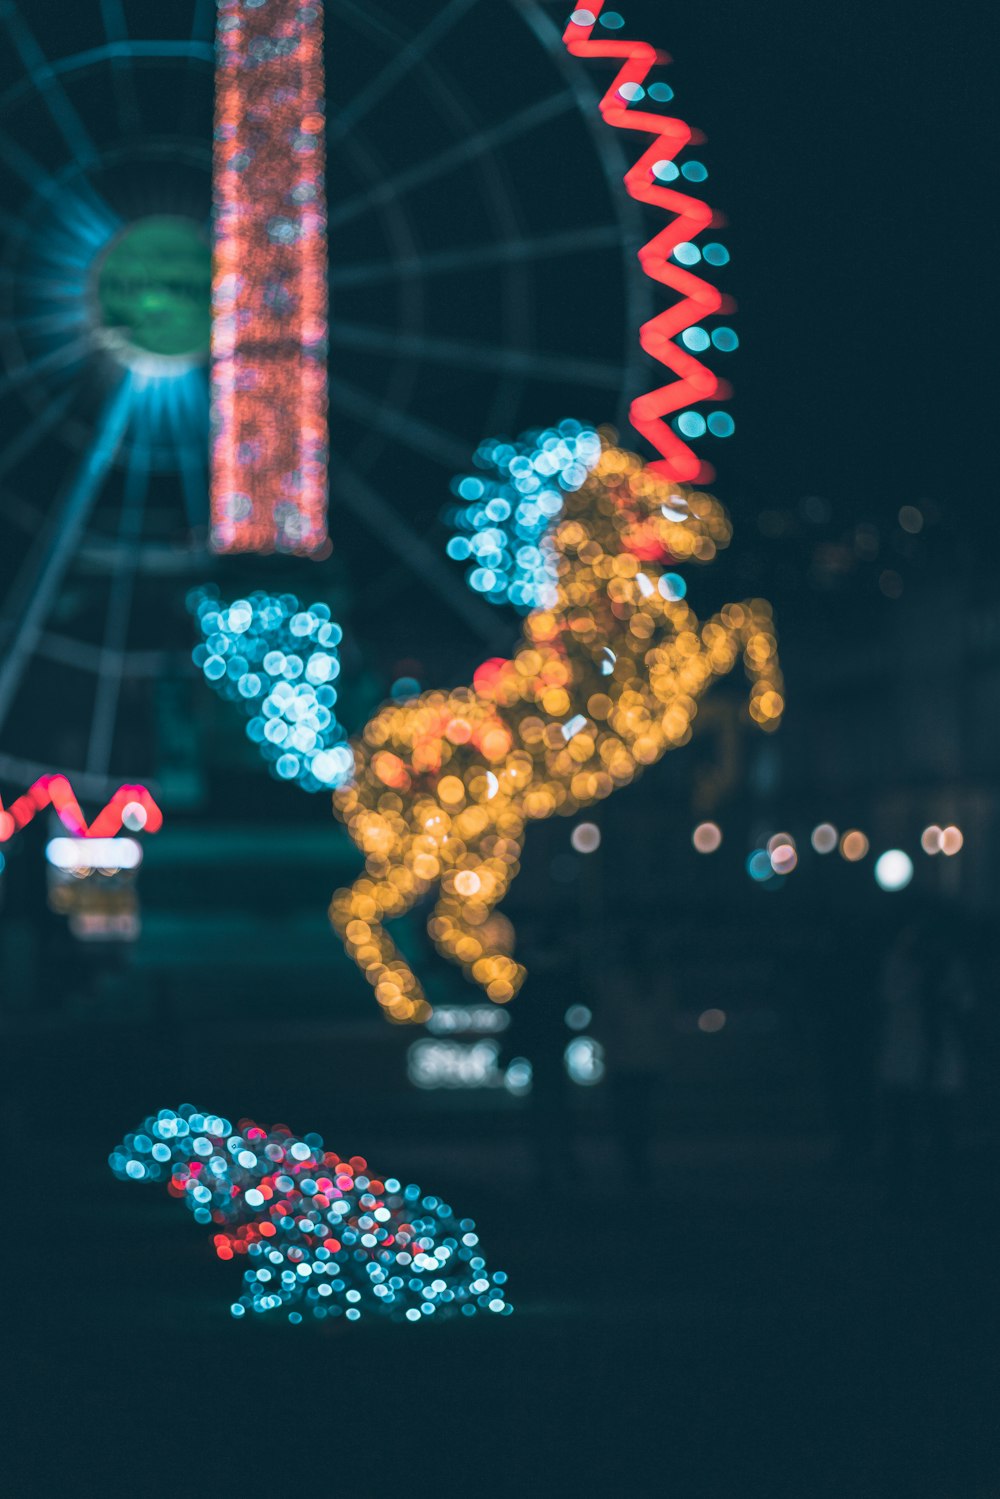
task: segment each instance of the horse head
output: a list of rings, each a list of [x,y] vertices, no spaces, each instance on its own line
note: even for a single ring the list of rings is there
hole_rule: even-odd
[[[618,447],[611,432],[603,430],[601,454],[581,488],[566,495],[563,508],[548,537],[556,570],[551,607],[534,609],[525,622],[525,636],[535,647],[561,650],[568,660],[583,713],[594,695],[614,702],[631,689],[666,706],[676,697],[677,687],[669,670],[685,656],[699,657],[698,623],[684,599],[687,584],[673,569],[680,565],[709,563],[730,541],[731,529],[725,510],[714,497],[691,486],[668,481],[632,453]],[[687,685],[696,697],[700,681],[688,680]]]

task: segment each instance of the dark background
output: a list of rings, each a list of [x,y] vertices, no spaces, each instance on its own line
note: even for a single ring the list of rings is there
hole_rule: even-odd
[[[633,0],[621,35],[650,37],[670,49],[677,113],[707,134],[710,200],[725,209],[742,350],[733,363],[737,436],[712,454],[736,534],[729,553],[690,585],[699,615],[752,592],[775,603],[788,690],[787,723],[765,744],[740,722],[741,681],[720,688],[720,722],[738,725],[722,785],[718,737],[709,730],[601,809],[600,854],[573,855],[566,823],[535,827],[507,909],[517,927],[555,934],[562,966],[533,996],[549,1015],[584,999],[599,1040],[611,1000],[587,944],[642,927],[669,982],[675,1026],[648,1178],[620,1158],[608,1084],[570,1090],[574,1171],[539,1139],[538,1110],[505,1092],[419,1092],[406,1081],[408,1035],[383,1025],[324,922],[328,894],[357,868],[321,797],[267,781],[235,722],[194,677],[182,592],[208,565],[198,556],[141,590],[133,629],[170,647],[158,681],[137,685],[112,771],[159,776],[168,826],[145,846],[142,937],[125,953],[80,950],[44,907],[40,828],[9,845],[4,896],[3,1088],[9,1175],[8,1493],[207,1494],[229,1483],[285,1495],[341,1485],[376,1495],[674,1493],[686,1499],[981,1499],[1000,1494],[997,1454],[995,840],[1000,652],[992,482],[990,79],[996,29],[988,7],[753,4],[671,8]],[[185,1099],[233,1115],[285,1120],[445,1193],[478,1219],[491,1261],[508,1270],[516,1316],[486,1327],[357,1328],[335,1335],[228,1322],[234,1275],[177,1207],[111,1180],[106,1151],[147,1112]],[[338,459],[364,474],[440,556],[449,467],[391,439],[368,452],[371,420],[334,422],[329,562],[214,565],[223,592],[264,584],[322,593],[345,624],[346,723],[353,732],[403,669],[427,686],[465,681],[482,656],[509,648],[518,624],[497,611],[495,648],[459,620],[445,596],[338,496]],[[899,1196],[886,1169],[875,1065],[882,956],[909,909],[947,930],[976,975],[969,1072],[949,1193]],[[614,249],[537,268],[518,322],[518,282],[473,271],[427,293],[428,330],[489,344],[501,330],[544,353],[621,360],[627,287]],[[429,363],[405,403],[469,452],[501,414],[512,429],[564,415],[619,418],[624,393],[457,374]],[[548,92],[554,66],[503,7],[476,6],[436,50],[437,67],[472,98],[484,129]],[[613,218],[609,192],[576,118],[499,160],[532,231]],[[79,760],[72,684],[37,673],[25,682],[3,749],[56,769]],[[329,116],[357,85],[368,44],[421,30],[423,12],[394,0],[337,25],[328,6]],[[475,169],[399,210],[426,248],[480,243],[494,233]],[[5,588],[26,547],[25,495],[41,514],[73,465],[67,431],[2,482]],[[824,818],[911,851],[917,872],[909,892],[880,892],[870,869],[812,855],[808,830]],[[362,223],[332,237],[333,369],[391,403],[389,373],[371,352],[337,353],[337,270],[373,252]],[[441,150],[449,132],[416,92],[400,135],[391,107],[364,128],[380,163]],[[53,58],[100,40],[100,6],[37,0],[21,10]],[[778,827],[794,833],[803,857],[788,881],[751,882],[744,856]],[[504,1055],[562,1047],[570,1032],[529,1019],[531,981],[516,1003]],[[63,629],[81,634],[104,605],[102,580],[84,566],[68,575]],[[413,926],[403,937],[439,999],[464,995]],[[918,835],[928,822],[960,824],[967,844],[954,860],[923,856]],[[62,150],[42,107],[10,125],[43,162]],[[330,145],[330,205],[357,189],[359,164]],[[708,860],[691,850],[690,828],[709,815],[724,827],[723,849]],[[349,316],[391,328],[404,312],[358,293]],[[94,136],[115,135],[111,96],[79,103]],[[184,103],[191,138],[211,129],[205,79]],[[208,214],[208,173],[196,160],[182,190]],[[125,0],[130,29],[155,36],[163,17]],[[30,208],[13,176],[3,206],[16,226]],[[921,509],[918,536],[899,527],[902,505]],[[697,1027],[709,1007],[727,1012],[718,1034]],[[24,70],[12,48],[2,62],[5,85]],[[12,433],[25,418],[15,397],[2,408]],[[376,252],[398,245],[379,219]],[[629,353],[622,382],[645,378]]]

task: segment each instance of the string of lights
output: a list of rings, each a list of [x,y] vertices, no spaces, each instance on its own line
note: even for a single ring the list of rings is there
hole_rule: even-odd
[[[327,435],[327,271],[324,178],[324,84],[321,0],[219,1],[214,181],[215,203],[212,354],[212,545],[218,552],[273,551],[314,554],[326,545]]]
[[[745,863],[746,873],[757,883],[771,883],[775,877],[784,878],[801,866],[797,841],[790,832],[776,832],[765,839],[746,856]],[[822,822],[812,829],[809,841],[816,855],[826,856],[835,852],[848,864],[858,864],[866,859],[871,849],[870,839],[862,829],[850,828],[841,833],[832,823]],[[914,878],[914,862],[904,849],[888,848],[873,861],[873,872],[876,883],[884,890],[895,891],[906,888]],[[960,852],[965,842],[961,829],[954,824],[943,827],[932,823],[922,831],[920,841],[923,852],[930,856],[941,854],[949,858]],[[715,854],[723,844],[723,831],[717,823],[706,820],[693,829],[691,841],[696,851],[704,855]]]
[[[293,594],[274,596],[258,592],[227,605],[221,602],[216,591],[206,586],[190,594],[188,602],[204,637],[192,653],[207,682],[224,698],[241,706],[248,717],[246,732],[278,780],[293,781],[309,792],[337,787],[350,775],[354,760],[335,711],[340,663],[338,649],[343,634],[323,602],[304,608]]]
[[[674,373],[678,378],[634,399],[630,408],[631,425],[663,456],[653,465],[667,480],[709,482],[715,476],[710,464],[699,458],[682,438],[702,436],[707,430],[718,437],[730,436],[735,427],[729,414],[715,411],[707,419],[689,407],[692,403],[727,399],[730,388],[694,355],[710,346],[727,353],[739,343],[731,329],[719,327],[711,335],[699,325],[704,318],[733,309],[734,303],[688,267],[703,261],[714,266],[728,263],[729,255],[724,245],[712,243],[699,248],[692,241],[719,219],[704,202],[667,184],[683,177],[698,182],[708,176],[701,162],[675,163],[680,152],[697,137],[683,121],[632,107],[645,97],[662,102],[673,97],[668,84],[647,82],[654,65],[670,61],[668,55],[647,43],[592,36],[601,19],[605,0],[589,0],[588,6],[573,11],[563,37],[569,52],[578,57],[621,60],[620,70],[598,105],[603,119],[612,127],[651,134],[655,138],[623,178],[628,192],[637,201],[667,210],[674,218],[637,252],[644,274],[679,294],[679,301],[642,325],[639,336],[642,349]],[[604,16],[605,25],[622,25],[617,11]],[[674,427],[663,419],[678,412]]]
[[[702,624],[684,601],[682,581],[672,565],[711,561],[731,535],[722,505],[706,493],[672,483],[603,433],[601,455],[578,488],[567,490],[550,535],[555,574],[553,603],[529,611],[513,660],[493,659],[478,668],[471,687],[429,692],[381,707],[354,742],[355,777],[334,794],[334,809],[365,858],[365,871],[352,886],[333,895],[331,922],[391,1020],[424,1021],[431,1011],[418,979],[384,928],[436,886],[438,894],[427,928],[437,948],[498,1004],[511,1000],[526,973],[512,954],[512,928],[491,918],[517,872],[527,822],[557,814],[570,815],[626,785],[668,751],[688,742],[699,699],[715,678],[730,672],[742,656],[751,685],[749,716],[766,732],[777,726],[785,704],[770,607],[759,598],[728,606]]]
[[[61,774],[48,774],[40,777],[5,810],[0,798],[0,843],[6,842],[29,823],[38,813],[51,806],[68,832],[76,838],[110,839],[123,828],[131,832],[143,831],[154,834],[162,827],[163,815],[149,791],[142,785],[122,785],[89,825],[86,820],[68,778]]]
[[[342,1317],[354,1323],[367,1315],[409,1322],[482,1312],[509,1315],[513,1309],[505,1295],[506,1273],[487,1270],[473,1219],[457,1217],[447,1202],[393,1178],[376,1176],[360,1155],[345,1159],[326,1149],[318,1133],[299,1138],[282,1124],[266,1130],[246,1119],[237,1124],[187,1105],[150,1116],[111,1153],[108,1165],[119,1180],[161,1183],[190,1210],[196,1222],[213,1230],[213,1245],[220,1260],[244,1263],[243,1292],[229,1309],[235,1318],[281,1312],[291,1324]]]

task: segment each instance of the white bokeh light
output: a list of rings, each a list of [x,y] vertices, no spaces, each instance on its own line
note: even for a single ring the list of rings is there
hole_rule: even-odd
[[[897,891],[906,887],[912,879],[914,870],[912,860],[902,849],[890,849],[880,855],[874,866],[875,879],[882,889],[888,891]]]

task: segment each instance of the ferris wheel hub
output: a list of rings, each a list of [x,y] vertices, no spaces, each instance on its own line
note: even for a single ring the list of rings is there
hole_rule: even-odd
[[[141,375],[162,377],[182,374],[207,361],[211,330],[211,247],[203,228],[195,220],[177,215],[155,214],[127,223],[96,259],[90,273],[91,313],[98,342],[122,364]]]

